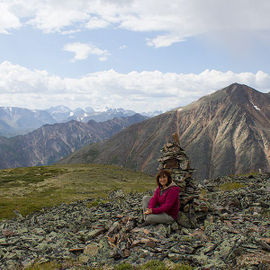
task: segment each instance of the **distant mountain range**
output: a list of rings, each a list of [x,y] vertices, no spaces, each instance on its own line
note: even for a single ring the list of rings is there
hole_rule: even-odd
[[[57,122],[47,111],[37,110],[31,110],[23,108],[11,107],[0,107],[0,136],[4,136],[8,137],[13,136],[20,134],[24,134],[29,132],[45,124],[52,124]]]
[[[155,173],[158,165],[157,160],[160,156],[160,149],[171,137],[172,133],[179,132],[181,146],[185,149],[190,158],[192,167],[196,169],[195,177],[200,178],[209,178],[231,174],[262,170],[270,171],[270,93],[262,93],[245,85],[235,83],[210,95],[205,96],[187,106],[170,111],[131,126],[123,130],[106,141],[86,146],[64,159],[59,163],[96,163],[115,164],[150,173]]]
[[[90,120],[94,120],[97,122],[103,122],[112,119],[116,117],[127,117],[136,114],[136,112],[129,110],[125,110],[121,108],[115,109],[108,108],[104,111],[95,111],[90,107],[83,109],[79,108],[72,110],[65,106],[55,106],[57,107],[52,107],[46,110],[32,110],[23,108],[11,107],[0,107],[0,136],[11,137],[13,136],[26,134],[46,124],[62,123],[74,120],[86,123]],[[157,111],[152,113],[144,113],[143,115],[150,117],[162,113]]]
[[[66,123],[48,124],[41,127],[25,135],[21,135],[9,138],[4,137],[0,137],[0,169],[6,168],[23,167],[52,164],[58,160],[63,158],[85,145],[107,139],[129,125],[145,120],[147,118],[139,114],[135,114],[131,116],[111,119],[104,122],[98,122],[91,120],[86,123],[73,120]]]

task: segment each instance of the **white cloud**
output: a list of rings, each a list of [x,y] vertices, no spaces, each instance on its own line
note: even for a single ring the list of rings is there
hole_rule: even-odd
[[[65,30],[61,32],[61,34],[66,35],[68,35],[72,38],[74,38],[74,35],[72,34],[78,33],[82,31],[81,29],[73,29],[71,30]]]
[[[33,9],[33,14],[27,22],[29,24],[37,28],[42,30],[46,33],[64,31],[65,27],[73,26],[75,23],[86,22],[90,17],[89,13],[84,8],[83,1],[62,1],[42,0],[37,2]],[[74,27],[76,28],[76,24]]]
[[[149,46],[153,46],[157,48],[162,47],[167,47],[173,44],[184,40],[180,38],[176,35],[160,35],[153,39],[147,39],[147,45]]]
[[[99,56],[99,60],[102,61],[106,61],[108,56],[110,55],[108,51],[107,50],[103,50],[91,44],[87,44],[78,42],[73,42],[75,43],[70,43],[65,45],[64,48],[65,51],[73,52],[75,54],[73,60],[72,58],[73,63],[74,61],[87,59],[90,54]]]
[[[20,27],[21,25],[19,18],[10,11],[9,8],[8,4],[4,3],[0,3],[0,15],[1,13],[0,20],[0,33],[7,34],[8,34],[8,29],[15,29]]]
[[[8,31],[8,29],[17,28],[21,25],[20,21],[24,21],[34,27],[46,32],[66,31],[68,27],[70,31],[75,31],[82,28],[91,29],[104,28],[112,25],[114,29],[121,28],[132,31],[157,32],[156,36],[147,39],[147,45],[157,47],[165,47],[177,42],[180,42],[190,37],[207,34],[209,36],[222,38],[223,42],[235,42],[235,38],[241,40],[245,34],[235,34],[238,33],[247,33],[251,40],[257,32],[265,38],[269,36],[270,24],[270,2],[267,0],[261,0],[257,2],[253,0],[228,0],[224,1],[208,0],[174,0],[170,1],[158,0],[127,0],[123,1],[103,0],[66,0],[2,0],[0,8],[3,10],[0,21],[0,31],[3,33]]]
[[[35,70],[30,70],[24,67],[5,61],[0,64],[0,106],[14,106],[34,108],[47,108],[54,105],[64,104],[72,108],[90,106],[94,108],[115,107],[121,107],[139,112],[146,111],[163,110],[163,111],[180,106],[186,105],[199,98],[214,91],[227,86],[232,83],[236,82],[246,84],[264,92],[269,92],[270,88],[270,75],[262,71],[255,73],[234,73],[230,71],[224,72],[213,70],[206,70],[200,74],[188,73],[190,74],[164,73],[157,71],[150,72],[148,71],[138,72],[134,71],[126,74],[120,73],[113,70],[91,73],[79,78],[63,78],[49,74],[45,71]]]
[[[107,21],[100,19],[97,17],[91,17],[89,21],[86,23],[85,27],[89,29],[94,29],[105,28],[110,25],[109,24]]]

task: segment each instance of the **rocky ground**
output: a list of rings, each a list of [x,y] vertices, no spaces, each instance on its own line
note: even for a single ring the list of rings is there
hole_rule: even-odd
[[[195,269],[270,269],[270,174],[261,174],[238,177],[225,177],[212,180],[205,180],[198,184],[203,198],[207,203],[210,210],[205,220],[201,220],[195,227],[185,224],[185,220],[180,220],[181,225],[175,223],[171,225],[152,225],[142,226],[141,202],[142,198],[146,193],[135,193],[127,195],[120,191],[111,192],[108,196],[108,201],[99,203],[88,200],[81,201],[70,204],[63,204],[53,208],[44,209],[25,217],[17,213],[17,218],[0,222],[0,269],[23,269],[35,263],[42,263],[50,261],[76,261],[78,265],[92,267],[100,265],[111,265],[128,262],[132,265],[137,265],[153,259],[160,260],[169,259],[174,262],[182,262],[190,265]],[[71,269],[67,265],[65,269]]]

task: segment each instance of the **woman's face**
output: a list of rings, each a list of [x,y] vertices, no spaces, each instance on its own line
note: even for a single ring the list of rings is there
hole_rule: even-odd
[[[161,187],[165,187],[168,182],[168,179],[166,175],[161,175],[159,178],[159,183],[163,186]]]

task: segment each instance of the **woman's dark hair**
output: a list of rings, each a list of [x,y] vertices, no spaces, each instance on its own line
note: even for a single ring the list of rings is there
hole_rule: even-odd
[[[159,181],[159,178],[162,176],[166,176],[168,180],[168,181],[166,185],[167,186],[168,186],[172,183],[172,179],[170,171],[166,170],[160,170],[156,176],[156,181],[158,186],[161,187],[162,187],[162,186]]]

